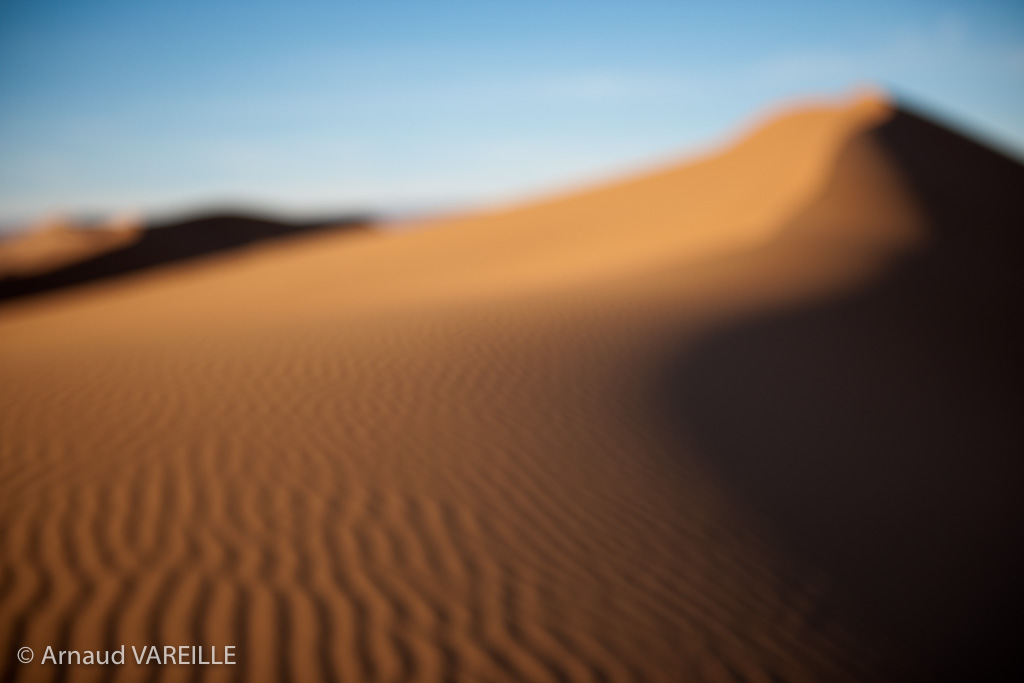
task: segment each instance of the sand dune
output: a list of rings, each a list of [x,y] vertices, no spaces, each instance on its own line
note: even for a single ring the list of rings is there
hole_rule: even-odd
[[[811,103],[777,114],[716,155],[577,194],[487,213],[438,220],[414,232],[313,235],[196,266],[180,265],[10,303],[0,310],[0,518],[4,522],[0,616],[3,680],[728,681],[961,680],[1012,660],[996,638],[1019,602],[1021,507],[1014,494],[1020,473],[1010,353],[1021,346],[1009,323],[1022,167],[869,95],[843,103]],[[237,645],[238,666],[22,666],[9,655],[25,644],[40,652],[48,643],[61,650],[175,644]]]
[[[288,238],[314,231],[350,229],[366,226],[370,221],[367,217],[354,215],[326,220],[295,222],[223,212],[192,218],[149,225],[143,230],[140,225],[125,226],[116,224],[108,228],[77,228],[72,225],[59,225],[49,229],[30,232],[7,243],[0,243],[0,301],[34,295],[50,291],[118,277],[166,265],[219,255],[274,239]]]
[[[80,261],[96,257],[108,252],[129,246],[140,237],[140,225],[133,217],[123,217],[113,220],[108,224],[87,227],[78,225],[62,216],[44,220],[22,232],[0,242],[0,286],[10,279],[23,280],[55,271]]]

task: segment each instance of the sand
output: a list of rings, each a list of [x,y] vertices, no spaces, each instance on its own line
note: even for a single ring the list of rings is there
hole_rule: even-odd
[[[1022,604],[1011,586],[1020,564],[1019,447],[1009,375],[988,372],[1015,350],[1006,290],[1018,277],[1001,241],[1021,214],[1009,198],[1020,186],[1021,166],[894,107],[879,94],[838,102],[809,102],[775,113],[715,154],[586,191],[491,212],[433,220],[415,230],[314,235],[7,303],[0,311],[0,518],[3,522],[0,633],[4,680],[489,681],[830,681],[935,679],[1000,663],[1001,609]],[[40,666],[42,650],[105,650],[131,645],[236,645],[235,666]],[[987,247],[970,252],[958,212],[984,218]],[[36,662],[19,665],[12,656],[22,645],[35,648]],[[938,170],[956,162],[952,194]],[[902,417],[903,401],[923,404]]]
[[[44,274],[87,259],[129,246],[139,239],[141,227],[136,219],[128,215],[114,219],[107,224],[85,227],[59,216],[44,220],[37,224],[0,242],[0,281],[6,278],[24,278]]]
[[[327,220],[290,221],[271,217],[221,211],[145,224],[115,221],[108,225],[85,227],[62,221],[20,234],[0,243],[0,303],[93,283],[182,262],[210,259],[224,252],[239,251],[269,242],[281,242],[316,231],[340,232],[368,228],[369,218],[359,215],[338,216]]]

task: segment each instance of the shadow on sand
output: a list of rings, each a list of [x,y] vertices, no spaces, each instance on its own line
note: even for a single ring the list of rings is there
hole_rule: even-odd
[[[29,277],[0,280],[0,302],[128,274],[157,266],[179,262],[236,249],[269,239],[282,238],[319,231],[336,230],[350,230],[368,226],[372,221],[366,216],[349,216],[330,220],[301,223],[290,223],[234,214],[217,214],[185,221],[153,226],[143,231],[139,239],[126,247],[107,252],[49,272]]]
[[[929,222],[930,244],[897,264],[882,281],[842,298],[767,315],[720,330],[671,362],[657,395],[672,424],[724,480],[777,528],[796,561],[829,575],[852,624],[886,651],[896,680],[1005,680],[1008,672],[1024,673],[1018,653],[1024,574],[1024,455],[1020,360],[1024,344],[1019,304],[1024,276],[1024,166],[912,114],[902,112],[871,132],[924,208]]]

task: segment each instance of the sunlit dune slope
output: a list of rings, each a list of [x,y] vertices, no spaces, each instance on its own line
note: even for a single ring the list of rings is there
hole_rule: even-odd
[[[959,271],[947,245],[964,217],[949,209],[939,222],[929,199],[957,194],[919,151],[944,144],[994,190],[963,196],[958,211],[1001,204],[1020,178],[1020,167],[869,96],[838,103],[812,103],[779,113],[713,156],[580,193],[489,213],[452,217],[393,234],[320,235],[17,302],[0,309],[0,517],[3,521],[0,648],[100,649],[144,644],[236,644],[240,665],[229,667],[49,667],[4,661],[6,680],[66,680],[609,681],[841,681],[930,679],[994,655],[987,641],[962,637],[993,630],[992,587],[1000,588],[1019,555],[1005,536],[1021,529],[1020,506],[1007,497],[1015,466],[979,436],[970,455],[985,466],[965,476],[953,451],[940,449],[943,466],[924,488],[918,428],[903,430],[898,407],[858,422],[826,365],[809,365],[832,394],[792,394],[816,383],[798,359],[843,358],[834,348],[858,348],[862,320],[880,364],[849,368],[857,411],[898,385],[901,399],[954,391],[972,376],[973,337],[943,355],[886,352],[886,334],[925,329],[942,315],[922,304],[936,284],[958,278],[972,283],[958,317],[1012,280],[990,251],[979,251],[970,271]],[[925,572],[918,557],[944,562],[950,556],[905,516],[908,509],[935,509],[934,488],[990,504],[981,514],[935,515],[935,537],[971,542],[964,571]],[[840,324],[767,334],[746,326],[804,312],[854,311]],[[951,419],[962,404],[948,400],[938,412],[963,449],[975,430],[996,426],[1000,449],[1017,436],[1003,424]],[[1004,388],[980,383],[970,399],[1000,415]],[[811,422],[837,428],[858,424],[863,436],[844,449]],[[973,327],[985,338],[1006,333],[996,310]],[[883,532],[885,527],[918,534],[912,555]],[[998,207],[987,219],[991,238],[1017,217]],[[899,466],[892,472],[871,452],[888,434],[898,442],[879,451]],[[788,376],[766,371],[780,345]],[[933,372],[960,363],[945,388]],[[878,307],[892,287],[905,306]],[[992,362],[1004,361],[1007,347],[989,345]],[[862,505],[866,527],[850,522]]]

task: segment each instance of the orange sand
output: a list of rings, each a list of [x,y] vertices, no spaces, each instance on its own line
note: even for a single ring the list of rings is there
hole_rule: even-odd
[[[827,570],[790,552],[785,529],[717,472],[710,448],[659,412],[655,389],[668,361],[741,320],[823,303],[883,280],[901,259],[929,242],[928,223],[876,133],[894,114],[879,96],[838,104],[810,104],[771,119],[718,155],[616,184],[519,208],[439,220],[412,232],[313,237],[14,303],[0,309],[0,518],[4,526],[0,591],[0,647],[6,680],[60,680],[435,681],[864,681],[922,668],[945,635],[901,649],[871,634]],[[236,644],[236,667],[59,667],[37,665],[42,649],[106,649],[124,644]],[[36,648],[36,664],[17,665],[12,654],[24,644]]]

